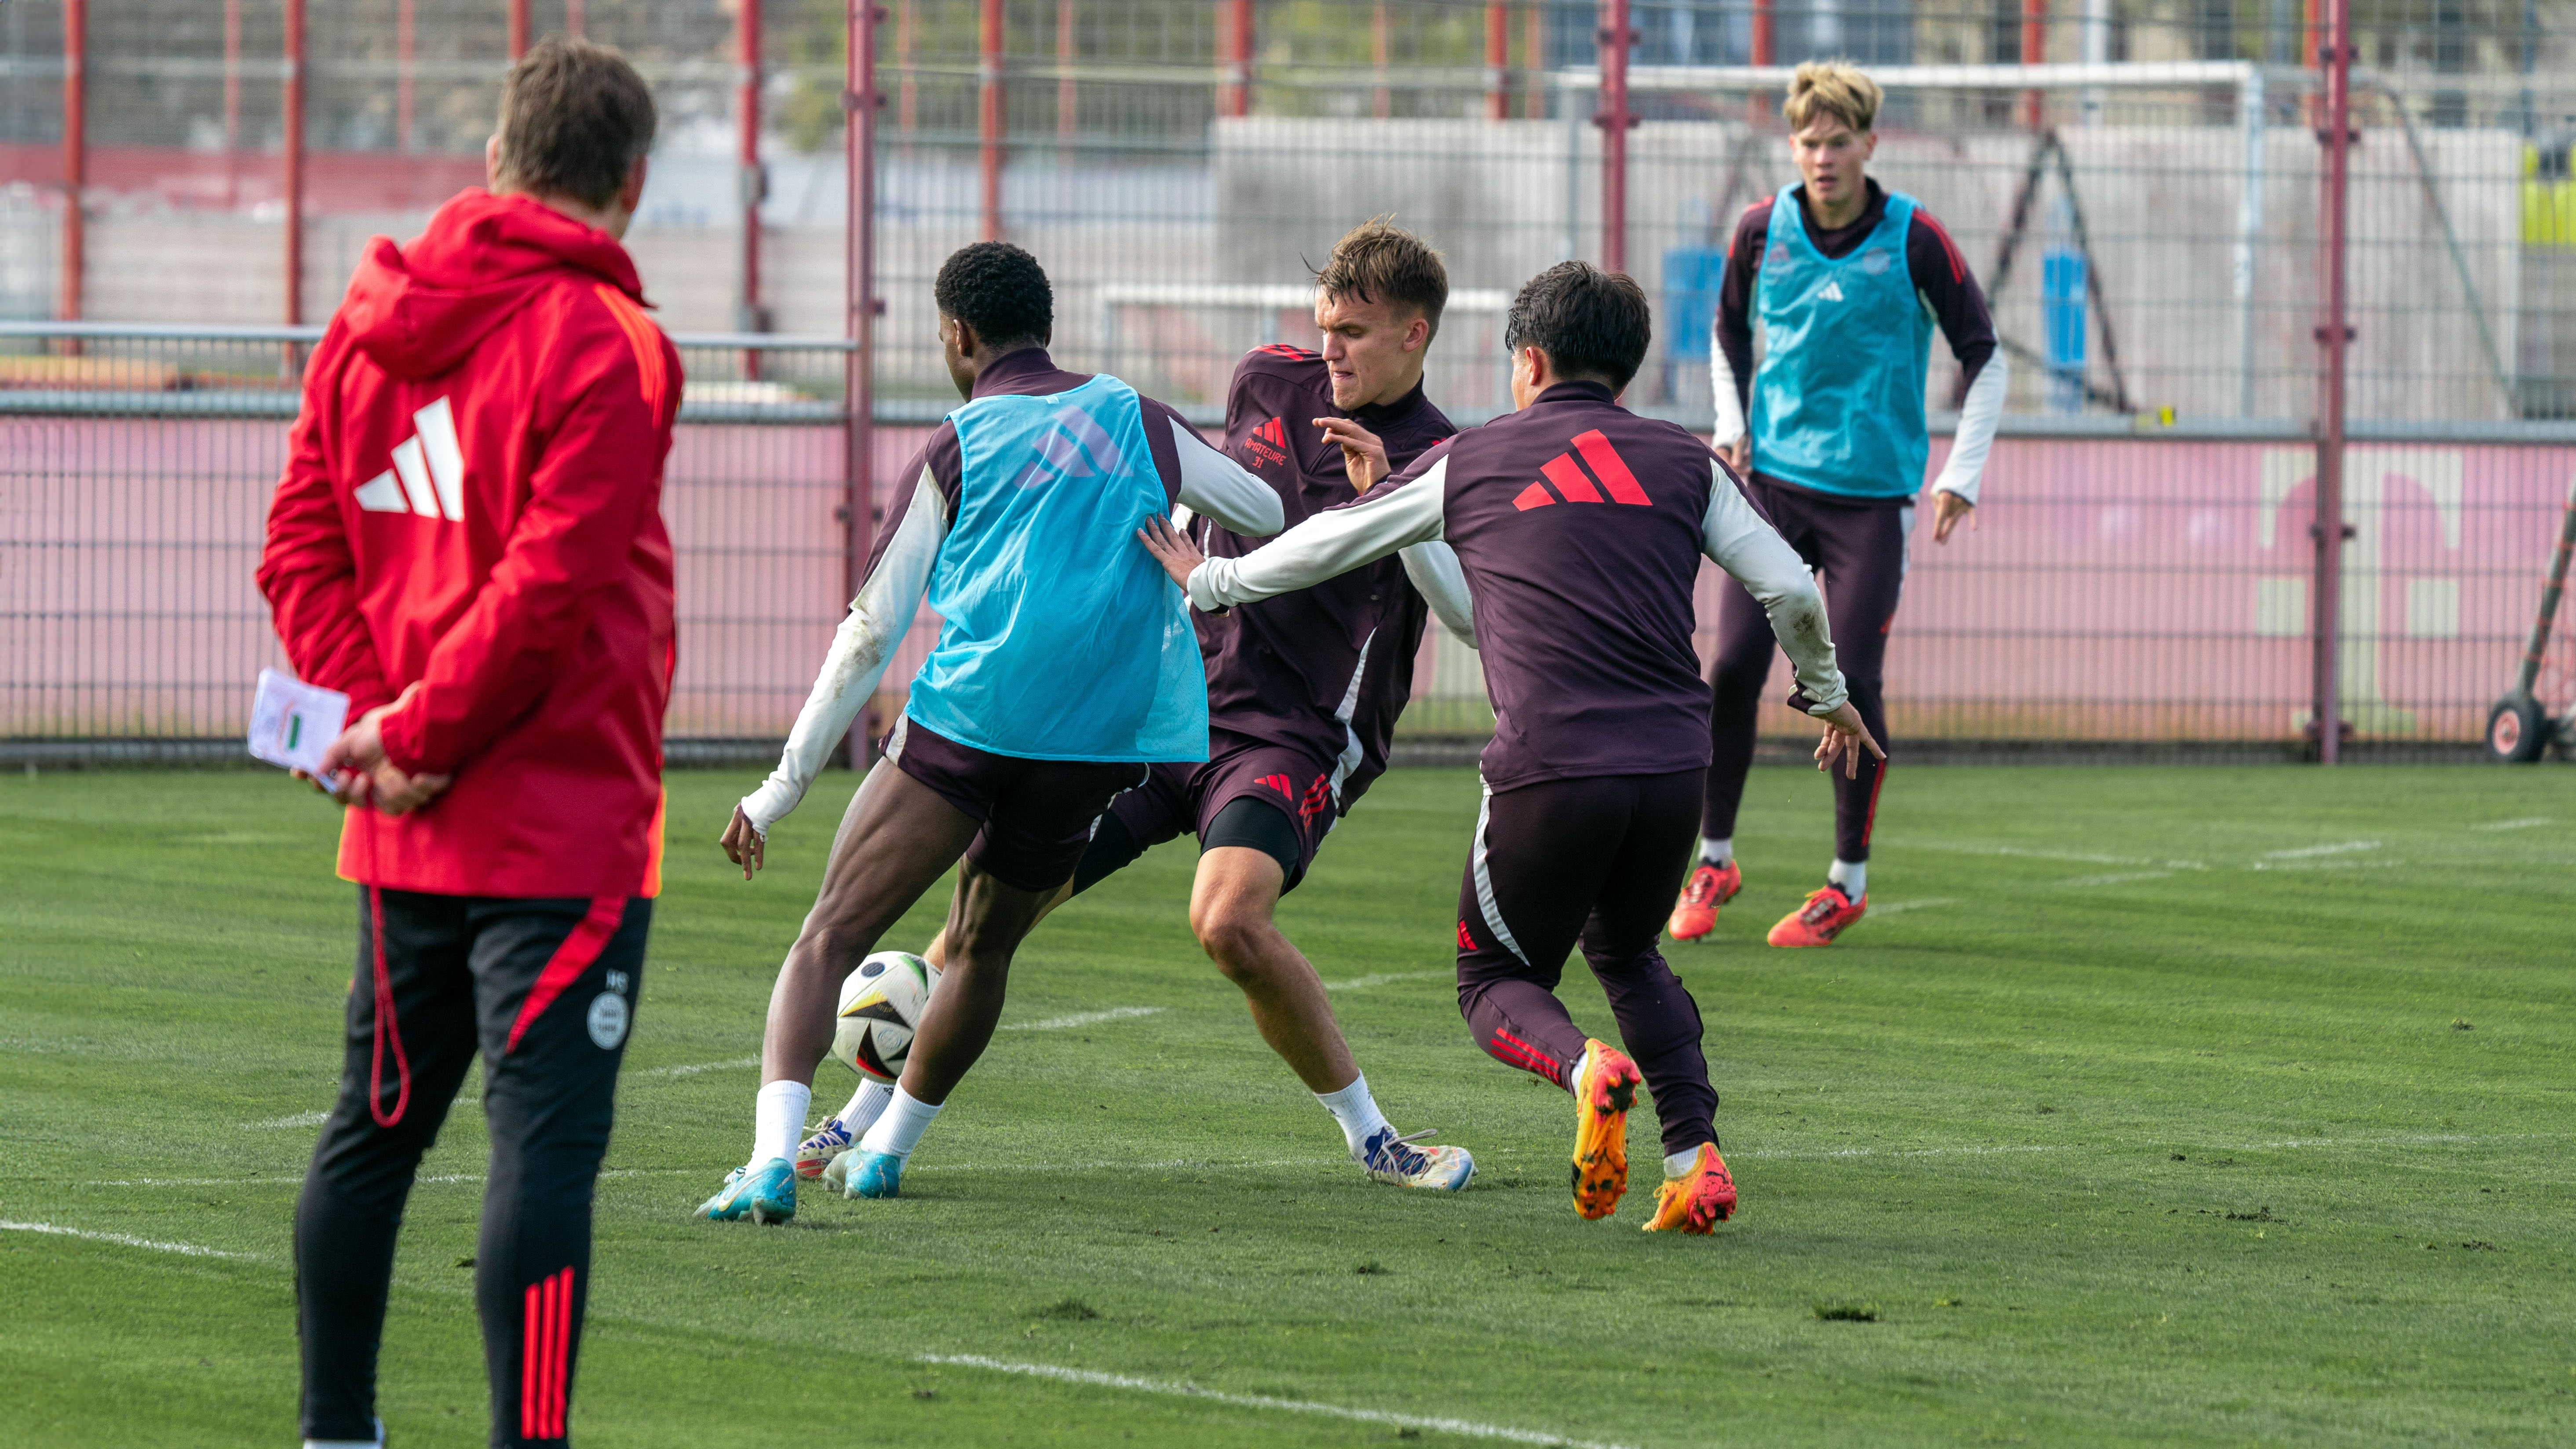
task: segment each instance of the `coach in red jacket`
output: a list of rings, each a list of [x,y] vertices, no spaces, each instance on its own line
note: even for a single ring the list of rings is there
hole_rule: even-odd
[[[359,940],[341,1093],[316,1149],[295,1217],[304,1433],[311,1444],[381,1443],[373,1379],[397,1230],[414,1172],[478,1049],[485,1061],[491,1156],[476,1272],[498,1445],[562,1440],[589,1275],[591,1205],[659,877],[662,723],[674,658],[672,553],[657,505],[682,383],[677,353],[643,312],[638,275],[619,241],[640,198],[655,118],[647,87],[614,51],[550,38],[511,69],[488,159],[492,189],[459,194],[407,248],[375,239],[309,366],[290,459],[273,504],[259,580],[297,674],[350,695],[359,720],[333,746],[323,768],[348,802],[338,868],[360,887]]]

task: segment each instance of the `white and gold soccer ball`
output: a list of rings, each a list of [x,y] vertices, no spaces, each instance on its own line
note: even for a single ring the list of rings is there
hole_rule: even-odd
[[[863,1076],[882,1083],[893,1084],[902,1073],[917,1026],[941,974],[921,956],[901,951],[881,951],[866,957],[842,984],[830,1056]]]

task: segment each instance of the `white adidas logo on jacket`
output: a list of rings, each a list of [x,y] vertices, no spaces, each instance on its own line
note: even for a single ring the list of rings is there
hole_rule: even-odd
[[[409,512],[425,517],[463,520],[462,457],[449,400],[443,397],[413,414],[418,433],[392,449],[393,466],[356,490],[355,498],[362,511]]]

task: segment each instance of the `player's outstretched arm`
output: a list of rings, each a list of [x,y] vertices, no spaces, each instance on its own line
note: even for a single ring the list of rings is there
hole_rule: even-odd
[[[1983,363],[1964,400],[1952,447],[1933,486],[1934,542],[1943,545],[1962,518],[1974,529],[1979,486],[1997,431],[2010,380],[2007,358],[1998,350]]]
[[[871,696],[925,595],[932,567],[947,530],[944,501],[927,468],[916,471],[917,484],[837,631],[825,662],[791,732],[779,765],[757,790],[738,804],[720,842],[729,860],[743,868],[746,880],[765,863],[765,836],[772,825],[796,808],[833,749],[846,735]]]
[[[1441,538],[1446,449],[1435,449],[1388,483],[1355,500],[1312,516],[1244,558],[1200,559],[1193,547],[1185,555],[1198,561],[1180,569],[1184,556],[1140,530],[1139,538],[1184,588],[1196,608],[1210,612],[1295,591],[1391,554],[1409,545]]]

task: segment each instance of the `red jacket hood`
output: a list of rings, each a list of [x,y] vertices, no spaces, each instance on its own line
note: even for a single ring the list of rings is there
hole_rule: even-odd
[[[544,286],[568,270],[594,275],[642,303],[641,284],[631,259],[617,240],[522,195],[497,196],[471,187],[438,209],[423,234],[404,248],[383,235],[371,239],[339,311],[354,344],[388,374],[409,379],[444,372]]]

